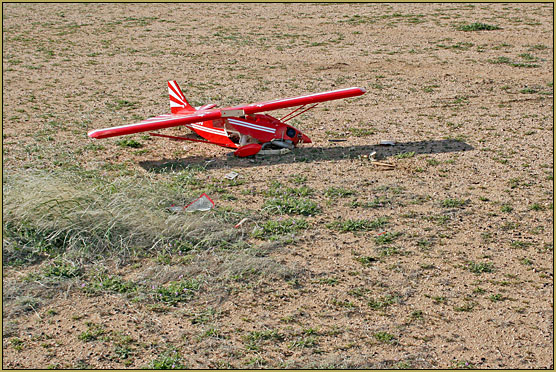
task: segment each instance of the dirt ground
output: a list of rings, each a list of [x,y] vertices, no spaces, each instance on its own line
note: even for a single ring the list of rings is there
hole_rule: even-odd
[[[226,173],[236,170],[242,183],[211,195],[217,206],[258,214],[274,181],[309,188],[320,211],[305,217],[310,228],[298,231],[291,242],[282,242],[253,264],[269,264],[267,274],[217,287],[204,286],[194,299],[162,310],[115,292],[91,297],[79,290],[80,280],[69,281],[32,311],[15,311],[17,296],[13,289],[37,266],[3,266],[3,368],[142,368],[165,360],[190,368],[553,368],[553,4],[457,4],[3,4],[3,177],[33,171],[85,170],[136,174],[156,180],[166,176],[164,166],[206,165],[201,180],[221,180]],[[282,157],[233,158],[221,147],[130,136],[144,145],[139,150],[118,145],[119,138],[94,141],[85,136],[88,130],[131,123],[169,111],[166,80],[177,80],[192,105],[215,103],[222,107],[355,86],[368,89],[362,97],[324,103],[291,122],[314,141]],[[113,270],[128,280],[194,270],[147,259]],[[335,228],[334,222],[381,219],[389,221],[380,229]],[[395,165],[393,169],[373,165],[367,156],[374,151],[378,160]],[[464,29],[477,23],[498,27],[490,30]],[[241,227],[252,244],[259,240],[248,236],[254,224]],[[82,336],[101,328],[103,337]],[[382,140],[396,141],[394,146],[379,146]],[[163,133],[180,134],[183,130],[172,128]],[[288,111],[268,113],[279,118]]]

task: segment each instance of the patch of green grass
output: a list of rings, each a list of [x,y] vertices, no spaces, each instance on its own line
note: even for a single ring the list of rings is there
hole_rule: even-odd
[[[318,338],[315,336],[308,336],[304,337],[300,337],[293,341],[289,343],[288,347],[291,349],[300,348],[310,348],[314,347],[318,345]]]
[[[398,303],[400,300],[399,296],[393,295],[388,295],[383,297],[375,298],[371,299],[368,303],[368,304],[373,310],[377,310],[384,309],[395,303]]]
[[[373,129],[369,128],[349,128],[349,132],[350,132],[352,136],[357,137],[363,137],[372,135],[376,133],[377,132]]]
[[[521,182],[522,181],[518,178],[511,178],[508,182],[511,189],[514,189],[520,186]]]
[[[462,199],[449,198],[447,199],[446,199],[441,202],[442,207],[447,208],[460,208],[466,205],[467,203],[467,201]]]
[[[423,319],[423,311],[421,310],[415,310],[410,314],[410,318],[414,320],[418,320]]]
[[[384,207],[392,204],[392,200],[390,198],[382,197],[376,197],[372,200],[367,202],[353,201],[351,202],[351,206],[355,208],[360,207],[367,208],[371,209]]]
[[[374,191],[378,193],[386,193],[394,195],[399,195],[403,193],[405,189],[403,186],[400,186],[396,184],[392,184],[394,185],[384,185],[377,187]]]
[[[271,340],[275,342],[284,340],[284,336],[279,333],[278,331],[274,330],[266,330],[262,331],[252,331],[242,337],[242,338],[246,345],[247,350],[260,351],[262,347],[261,345],[263,341],[267,340]]]
[[[308,178],[307,177],[306,175],[300,174],[295,174],[291,176],[290,177],[291,182],[292,182],[297,185],[302,185],[306,183]]]
[[[268,189],[263,193],[267,196],[282,198],[301,197],[306,197],[311,195],[315,192],[313,189],[306,186],[301,186],[296,188],[292,187],[286,187],[281,183],[276,181],[272,181]],[[298,182],[301,178],[297,178]]]
[[[322,278],[317,281],[316,282],[320,284],[325,284],[333,286],[337,284],[340,281],[336,278]]]
[[[528,53],[523,53],[518,56],[520,57],[524,60],[529,61],[537,61],[538,59],[538,58]]]
[[[325,190],[324,195],[329,198],[344,198],[348,196],[355,195],[355,191],[342,187],[330,187]]]
[[[392,242],[398,238],[400,235],[401,237],[401,232],[387,232],[385,233],[375,237],[374,239],[375,243],[381,245],[388,244]]]
[[[507,204],[503,204],[500,209],[501,211],[505,213],[509,213],[513,211],[513,207],[511,205]]]
[[[439,304],[441,304],[446,303],[447,299],[446,297],[442,296],[431,296],[431,300],[432,299],[434,303]]]
[[[213,320],[218,316],[218,312],[215,308],[211,307],[210,307],[205,310],[197,314],[194,314],[191,320],[192,325],[193,324],[205,324]]]
[[[20,351],[23,349],[24,341],[21,339],[17,337],[10,339],[10,343],[15,350]]]
[[[451,362],[453,370],[454,369],[473,369],[477,368],[473,364],[468,361],[464,360],[454,360]]]
[[[529,210],[534,211],[541,211],[545,209],[545,207],[541,204],[537,203],[533,203],[533,204],[529,206]]]
[[[183,279],[179,281],[172,281],[168,283],[164,286],[157,288],[153,296],[155,301],[163,302],[163,303],[171,305],[176,305],[181,302],[186,302],[192,299],[200,287],[200,283],[194,279]]]
[[[400,361],[394,365],[393,368],[396,369],[413,369],[413,365],[412,367],[411,361]]]
[[[60,260],[56,260],[50,265],[48,265],[43,268],[43,272],[46,277],[69,278],[77,277],[82,274],[81,268],[77,266],[70,262],[64,262]]]
[[[531,245],[531,243],[530,242],[526,242],[519,240],[513,240],[510,245],[513,248],[525,249]]]
[[[135,352],[134,348],[132,348],[132,344],[133,344],[137,341],[130,336],[119,332],[114,335],[113,339],[114,345],[114,353],[121,359],[129,359]]]
[[[219,328],[210,327],[201,334],[200,339],[207,338],[225,339],[226,337]]]
[[[137,290],[137,285],[132,282],[123,280],[122,278],[116,275],[109,275],[104,273],[100,273],[93,276],[85,283],[82,284],[82,289],[85,293],[92,294],[98,294],[106,291],[110,292],[125,293],[131,293]]]
[[[317,203],[309,199],[287,196],[283,197],[267,199],[263,205],[263,209],[268,213],[289,214],[293,214],[309,216],[314,215],[320,212],[320,208]]]
[[[390,256],[397,255],[406,255],[409,253],[398,247],[392,246],[381,246],[376,248],[380,257]]]
[[[334,298],[330,300],[330,303],[335,306],[343,308],[352,308],[356,306],[352,302],[347,299],[342,300]]]
[[[506,299],[505,298],[502,294],[493,294],[488,297],[491,301],[496,302],[502,301]]]
[[[394,155],[394,158],[399,159],[403,159],[410,158],[414,157],[416,153],[414,152],[405,152],[401,153]]]
[[[543,50],[548,49],[548,46],[541,44],[535,44],[537,45],[533,45],[528,49],[533,50]]]
[[[149,369],[159,370],[174,369],[186,369],[187,367],[183,364],[184,360],[180,353],[175,349],[169,349],[157,358],[149,363],[147,367]]]
[[[131,139],[124,139],[118,141],[117,144],[122,147],[139,148],[143,147],[143,145],[139,142],[135,140]]]
[[[95,143],[90,143],[85,146],[84,147],[85,150],[96,151],[98,151],[105,150],[105,146]]]
[[[430,93],[434,92],[435,87],[436,88],[439,88],[439,85],[431,85],[429,86],[425,86],[423,89],[424,92],[426,93]]]
[[[513,67],[534,68],[539,67],[539,66],[540,65],[536,64],[517,62],[512,61],[510,58],[504,56],[502,57],[498,57],[495,59],[488,59],[487,61],[488,63],[497,64],[505,64],[509,65]]]
[[[338,220],[331,223],[327,225],[327,227],[343,232],[365,231],[374,230],[378,229],[387,225],[388,221],[388,217],[380,217],[374,220],[362,219],[358,220],[356,219]]]
[[[417,245],[420,249],[425,250],[427,250],[431,248],[433,244],[433,241],[426,239],[421,239],[417,241]]]
[[[284,235],[293,234],[301,230],[304,230],[308,228],[308,222],[304,219],[297,219],[289,218],[287,219],[269,220],[265,222],[259,226],[254,230],[252,235],[258,238],[275,240],[279,238]]]
[[[179,190],[187,190],[189,186],[201,186],[205,184],[195,176],[207,169],[205,167],[197,166],[199,167],[191,166],[187,166],[186,168],[178,171],[173,178],[172,182],[172,186],[177,188]]]
[[[370,256],[359,256],[361,257],[356,257],[355,260],[359,262],[364,266],[368,267],[369,266],[373,263],[377,261],[377,258]]]
[[[385,332],[378,332],[373,335],[378,341],[386,343],[392,343],[396,340],[395,336],[389,333]]]
[[[106,334],[106,332],[105,328],[101,325],[89,322],[86,324],[88,327],[88,329],[80,334],[78,337],[79,340],[86,342],[94,341],[100,338]]]
[[[459,26],[457,29],[461,31],[467,31],[465,32],[472,31],[493,30],[499,30],[500,28],[499,26],[486,24],[484,23],[476,22],[471,24],[463,25]]]
[[[490,273],[494,271],[494,264],[489,262],[476,262],[470,261],[466,263],[466,268],[473,273],[478,274],[486,273]]]
[[[129,109],[127,110],[132,109],[136,107],[139,103],[137,102],[133,102],[121,99],[117,99],[115,103],[107,103],[107,105],[110,109],[114,110]]]
[[[489,63],[498,64],[510,64],[511,62],[511,60],[507,57],[499,57],[496,59],[492,60],[488,60]]]
[[[363,297],[365,294],[366,293],[370,290],[364,287],[358,287],[353,289],[352,289],[347,292],[350,295],[356,297]]]

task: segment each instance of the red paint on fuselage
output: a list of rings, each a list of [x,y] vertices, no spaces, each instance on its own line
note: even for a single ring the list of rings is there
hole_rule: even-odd
[[[275,139],[282,140],[290,140],[295,145],[301,142],[308,143],[312,143],[308,136],[307,136],[297,129],[280,121],[272,116],[265,114],[255,114],[239,118],[240,117],[227,118],[227,123],[241,134],[247,135],[255,139],[261,143],[269,142]]]
[[[295,145],[299,143],[311,143],[311,139],[295,128],[267,114],[255,114],[244,117],[234,117],[211,120],[197,123],[187,124],[185,126],[212,143],[225,147],[232,148],[239,148],[240,146],[237,134],[250,137],[256,141],[248,140],[252,143],[255,142],[262,144],[275,140],[290,141]]]

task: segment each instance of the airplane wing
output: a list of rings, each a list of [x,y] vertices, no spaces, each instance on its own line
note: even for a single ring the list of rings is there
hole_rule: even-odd
[[[88,132],[88,136],[92,138],[105,138],[161,129],[227,117],[233,117],[260,112],[280,109],[295,106],[301,106],[309,104],[357,96],[364,94],[367,91],[363,88],[354,87],[296,97],[275,100],[225,108],[221,109],[209,109],[201,110],[188,114],[172,114],[162,115],[146,119],[138,123],[109,128],[98,129]],[[208,108],[212,106],[205,106]]]
[[[180,115],[172,114],[162,115],[146,119],[138,123],[108,128],[99,129],[88,132],[88,136],[92,138],[105,138],[155,130],[177,126],[204,121],[217,119],[222,116],[221,110],[217,109],[215,110],[205,110],[197,111],[191,114]]]
[[[238,106],[222,109],[225,110],[243,110],[245,114],[250,114],[259,112],[275,110],[295,106],[301,106],[309,104],[357,96],[364,94],[367,91],[363,88],[354,87],[348,88],[325,92],[283,99],[274,100]]]

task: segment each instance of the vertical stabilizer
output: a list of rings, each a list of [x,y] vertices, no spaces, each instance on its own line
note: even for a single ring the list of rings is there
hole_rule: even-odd
[[[171,80],[173,81],[168,81],[168,88],[170,101],[171,113],[174,114],[190,112],[194,112],[196,110],[191,106],[190,106],[182,92],[179,86],[175,80]]]

